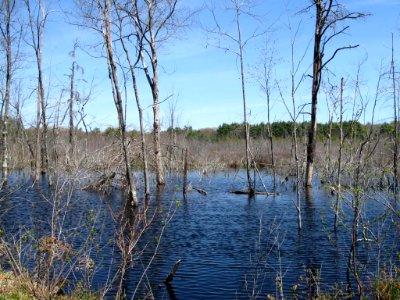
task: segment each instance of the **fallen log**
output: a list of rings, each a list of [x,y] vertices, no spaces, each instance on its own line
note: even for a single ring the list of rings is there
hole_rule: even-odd
[[[279,193],[271,192],[252,191],[245,190],[234,190],[229,192],[234,194],[241,195],[263,195],[272,196],[276,196],[280,195]]]

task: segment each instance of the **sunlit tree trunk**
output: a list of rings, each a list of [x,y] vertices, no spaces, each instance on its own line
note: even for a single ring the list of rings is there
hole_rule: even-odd
[[[9,0],[5,0],[5,12],[6,16],[5,21],[5,30],[1,30],[6,46],[6,85],[4,104],[3,124],[2,133],[2,183],[4,186],[7,182],[8,176],[8,163],[9,159],[8,146],[8,123],[9,115],[10,99],[10,95],[12,75],[12,59],[11,36],[11,20],[12,8],[15,4],[14,0],[12,4]]]
[[[351,19],[358,19],[366,16],[365,14],[359,13],[348,12],[345,7],[333,0],[313,0],[313,4],[316,14],[314,38],[313,64],[312,81],[311,104],[311,124],[308,132],[307,151],[306,179],[304,184],[311,187],[312,183],[316,153],[317,123],[317,114],[318,94],[321,83],[323,69],[334,59],[338,52],[346,49],[350,49],[358,47],[358,45],[352,45],[336,48],[330,56],[326,54],[327,45],[336,37],[346,32],[349,26],[340,27],[338,23]]]
[[[244,71],[244,58],[242,36],[241,32],[240,15],[241,14],[240,5],[237,0],[234,0],[235,9],[236,17],[236,22],[238,38],[237,42],[238,42],[239,51],[240,71],[241,83],[242,93],[243,107],[243,111],[245,135],[245,141],[246,167],[246,171],[248,187],[248,192],[250,196],[254,195],[254,190],[250,173],[251,162],[250,151],[250,131],[248,122],[247,117],[247,110],[245,82]]]
[[[125,176],[128,186],[128,199],[132,204],[133,206],[137,206],[138,202],[136,188],[131,170],[131,169],[126,142],[126,127],[124,119],[123,104],[119,83],[116,64],[115,63],[113,51],[112,38],[110,15],[110,1],[108,0],[100,1],[102,0],[97,0],[98,8],[102,16],[103,27],[103,36],[106,48],[109,68],[109,73],[114,93],[114,100],[118,115],[119,128],[121,136],[121,145],[123,157],[125,165]]]
[[[151,63],[153,74],[152,83],[151,87],[153,99],[153,138],[155,158],[156,168],[156,178],[158,187],[165,185],[164,170],[162,158],[161,145],[160,123],[159,108],[160,110],[159,99],[159,85],[158,66],[157,55],[156,40],[154,30],[154,0],[146,0],[148,11],[148,27],[150,38],[149,44],[151,52]]]
[[[140,97],[138,89],[136,73],[135,72],[135,65],[132,61],[130,56],[129,51],[124,40],[122,29],[122,18],[118,11],[117,7],[117,15],[119,19],[120,33],[120,40],[121,44],[126,56],[126,58],[129,64],[129,68],[132,80],[132,83],[138,112],[140,129],[141,144],[141,148],[143,165],[144,189],[144,194],[147,199],[150,195],[150,191],[148,172],[148,163],[146,147],[145,135],[145,131],[143,117],[143,109],[141,105]],[[139,54],[141,51],[141,46],[139,42],[137,46],[139,49]],[[140,59],[140,53],[136,62],[137,63]]]
[[[308,134],[307,151],[306,179],[305,183],[307,187],[312,185],[313,172],[316,147],[317,119],[317,112],[318,94],[320,85],[321,75],[321,68],[322,60],[320,47],[322,35],[323,21],[323,10],[322,5],[323,5],[321,0],[315,1],[316,15],[316,21],[314,37],[313,67],[312,80],[312,88],[311,111],[311,122]]]
[[[41,0],[38,3],[38,11],[36,16],[33,15],[31,7],[30,0],[25,0],[29,15],[29,25],[31,33],[32,42],[31,45],[35,53],[38,75],[38,84],[37,91],[38,98],[37,98],[36,137],[36,166],[35,177],[37,181],[40,177],[40,173],[46,173],[48,166],[47,139],[47,130],[46,103],[43,80],[42,63],[42,55],[44,30],[48,14],[44,5]],[[42,130],[40,129],[42,124]]]

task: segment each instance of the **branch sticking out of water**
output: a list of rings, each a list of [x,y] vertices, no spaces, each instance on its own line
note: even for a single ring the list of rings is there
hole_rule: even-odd
[[[165,284],[169,284],[173,279],[176,273],[181,262],[180,258],[179,260],[176,261],[171,271],[168,275],[164,281]]]

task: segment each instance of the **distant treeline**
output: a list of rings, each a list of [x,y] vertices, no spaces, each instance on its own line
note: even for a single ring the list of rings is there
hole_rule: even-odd
[[[180,136],[185,136],[186,138],[213,141],[220,141],[240,139],[244,138],[244,128],[243,123],[224,123],[216,128],[193,129],[191,126],[168,128],[163,134],[169,134],[173,133]],[[343,126],[344,138],[361,138],[365,137],[370,127],[370,124],[364,125],[357,121],[344,121]],[[293,123],[289,121],[279,121],[271,123],[272,136],[275,138],[291,138],[293,131]],[[318,139],[325,140],[331,132],[332,138],[334,140],[338,139],[340,134],[339,123],[333,122],[332,124],[326,123],[318,124]],[[254,139],[264,139],[268,138],[268,125],[264,123],[250,124],[250,136]],[[375,133],[387,136],[391,135],[394,131],[394,124],[386,123],[374,125]],[[99,128],[95,128],[90,131],[91,134],[100,134],[109,137],[118,137],[120,133],[118,128],[114,127],[109,127],[104,130],[100,130]],[[303,136],[307,134],[311,122],[297,123],[297,132],[298,136]],[[17,121],[11,118],[10,122],[11,132],[17,130]],[[140,137],[140,132],[136,130],[128,130],[128,135],[135,137]],[[29,134],[34,128],[28,129]],[[85,132],[82,130],[78,129],[78,132]],[[60,130],[63,131],[62,127]]]
[[[232,123],[230,124],[224,123],[216,129],[203,129],[195,130],[187,126],[183,128],[174,128],[173,131],[178,135],[184,134],[189,138],[193,138],[211,140],[225,140],[240,139],[244,137],[244,128],[243,123]],[[370,124],[364,125],[357,121],[345,121],[343,124],[343,130],[344,138],[361,138],[365,137],[370,127]],[[271,123],[271,130],[273,138],[291,138],[293,131],[293,123],[289,121],[280,121]],[[339,139],[340,133],[339,123],[333,122],[332,124],[324,123],[318,124],[318,139],[323,140],[331,136],[332,140]],[[250,125],[250,136],[254,139],[265,139],[269,137],[268,125],[264,123]],[[388,136],[394,131],[394,125],[387,123],[373,125],[376,133]],[[297,132],[298,136],[304,136],[308,131],[311,122],[303,122],[301,123],[297,123]],[[171,133],[173,129],[169,128],[166,132]]]

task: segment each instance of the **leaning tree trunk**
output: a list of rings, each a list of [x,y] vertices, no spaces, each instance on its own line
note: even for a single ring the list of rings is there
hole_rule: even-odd
[[[104,28],[103,35],[104,40],[106,48],[109,68],[110,77],[112,82],[113,90],[115,91],[114,96],[114,100],[117,111],[118,117],[119,126],[121,137],[121,145],[123,157],[125,165],[125,176],[128,186],[128,199],[132,204],[133,206],[137,206],[138,202],[136,188],[132,175],[131,169],[126,142],[126,128],[124,119],[123,104],[119,83],[117,72],[117,68],[114,60],[112,44],[112,38],[110,17],[109,16],[110,4],[109,0],[104,0],[104,7],[102,7],[98,0],[98,5],[99,9],[103,15]]]
[[[140,129],[141,144],[141,148],[143,165],[144,189],[144,194],[147,199],[150,195],[149,181],[148,174],[148,164],[146,148],[145,136],[145,132],[143,118],[143,109],[141,105],[139,93],[137,83],[137,79],[135,73],[135,66],[132,62],[130,57],[129,52],[125,44],[122,33],[122,25],[120,25],[120,34],[121,38],[120,40],[127,59],[129,65],[133,88],[138,112]],[[121,18],[118,14],[119,21],[122,22]],[[139,48],[139,54],[141,51]]]

